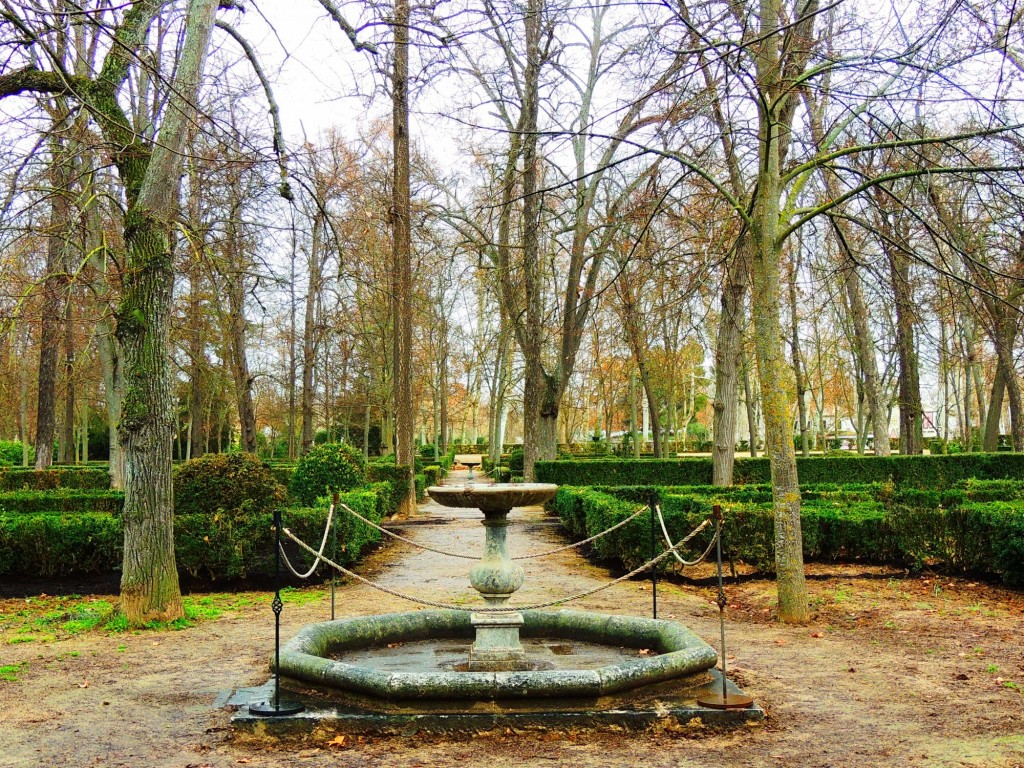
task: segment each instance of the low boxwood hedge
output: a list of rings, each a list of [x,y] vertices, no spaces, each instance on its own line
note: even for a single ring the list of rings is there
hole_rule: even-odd
[[[852,489],[847,497],[822,488],[802,503],[801,512],[804,558],[810,561],[856,560],[918,568],[926,564],[955,571],[995,575],[1011,586],[1024,584],[1024,499],[979,502],[966,499],[962,493],[910,493],[879,484],[874,494],[895,499],[864,498],[870,489]],[[574,539],[587,538],[627,518],[656,491],[670,536],[677,541],[711,516],[714,503],[721,504],[725,518],[723,548],[725,556],[770,572],[774,570],[774,515],[772,502],[737,499],[705,493],[678,493],[676,489],[653,489],[649,487],[585,488],[561,487],[550,504]],[[634,568],[651,558],[651,517],[648,513],[594,543],[594,552],[600,558],[617,562],[627,569]],[[694,556],[710,542],[710,530],[695,537],[685,554]]]
[[[122,565],[123,530],[120,516],[101,512],[11,514],[0,512],[0,574],[49,576],[117,571]],[[177,566],[184,572],[213,578],[267,576],[274,571],[273,516],[271,512],[249,512],[235,510],[212,513],[182,514],[174,517]],[[338,562],[343,565],[354,562],[365,548],[380,538],[378,531],[339,510],[336,518],[338,545]],[[297,536],[315,548],[319,546],[327,516],[327,504],[318,502],[318,506],[310,508],[288,508],[283,511],[283,523]],[[343,502],[369,520],[380,521],[380,496],[375,489],[359,489],[340,495]],[[287,549],[297,568],[308,561],[307,556],[292,544]]]
[[[797,457],[798,474],[801,485],[824,483],[892,483],[898,486],[944,489],[971,478],[986,480],[1024,477],[1024,454],[1002,452],[933,456],[899,455],[887,456]],[[712,460],[707,458],[653,460],[611,459],[578,461],[568,460],[537,462],[535,472],[537,481],[569,485],[628,485],[693,486],[710,485],[712,480]],[[734,467],[734,484],[741,485],[770,483],[769,461],[765,458],[737,458]]]
[[[24,514],[42,512],[99,512],[119,514],[123,507],[124,493],[120,491],[104,490],[85,490],[61,488],[47,491],[28,490],[0,492],[0,510],[13,514]]]
[[[110,489],[110,479],[107,469],[95,467],[62,467],[45,470],[39,470],[19,468],[0,468],[0,491],[29,490],[46,490],[59,488],[90,489]]]

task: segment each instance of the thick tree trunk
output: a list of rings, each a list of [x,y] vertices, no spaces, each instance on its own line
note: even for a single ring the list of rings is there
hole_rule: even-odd
[[[804,576],[800,509],[801,500],[788,398],[784,386],[786,365],[781,349],[780,294],[781,277],[779,229],[781,181],[781,169],[792,113],[785,119],[787,106],[792,107],[793,92],[786,99],[780,57],[779,24],[783,14],[780,0],[761,0],[759,14],[761,42],[754,49],[758,86],[765,99],[758,102],[760,158],[758,177],[749,221],[753,253],[751,261],[751,312],[755,333],[755,343],[766,437],[765,449],[770,462],[773,496],[779,620],[791,623],[805,622],[808,617],[808,598]],[[812,0],[800,9],[808,17],[787,32],[799,41],[794,48],[809,55],[808,39],[801,27],[812,22],[816,5]]]
[[[982,447],[983,451],[992,452],[998,449],[1000,430],[1000,423],[1006,386],[1006,373],[1001,360],[997,364],[995,373],[985,421],[985,429]]]
[[[168,351],[168,336],[173,278],[173,261],[163,223],[139,211],[131,211],[126,220],[127,269],[125,273],[122,301],[118,312],[117,335],[124,357],[124,403],[118,432],[126,455],[126,480],[123,519],[125,540],[121,596],[121,609],[131,619],[175,618],[183,614],[174,555],[173,532],[173,492],[171,478],[171,453],[174,425]]]
[[[125,496],[122,516],[125,538],[120,607],[132,625],[152,619],[174,619],[184,615],[174,557],[171,443],[174,425],[168,337],[173,285],[173,259],[168,245],[184,135],[192,115],[217,5],[216,0],[190,0],[183,47],[164,122],[144,169],[126,160],[119,169],[129,193],[129,207],[125,219],[126,252],[122,299],[117,313],[117,337],[120,342],[124,364],[124,399],[119,431],[125,455]]]

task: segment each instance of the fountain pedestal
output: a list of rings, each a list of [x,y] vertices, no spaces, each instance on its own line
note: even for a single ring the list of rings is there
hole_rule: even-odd
[[[553,496],[558,487],[552,484],[505,484],[450,486],[436,486],[427,489],[428,494],[442,505],[459,508],[478,508],[484,515],[485,541],[483,558],[470,570],[470,583],[482,596],[488,609],[505,608],[512,594],[522,586],[524,579],[523,568],[509,558],[506,538],[509,515],[513,508],[542,504]],[[486,672],[523,671],[534,668],[520,642],[519,633],[524,621],[523,615],[515,611],[475,612],[471,614],[471,623],[475,630],[475,641],[469,652],[468,670]]]
[[[493,508],[480,510],[484,513],[485,539],[484,557],[470,570],[470,583],[483,597],[488,608],[504,608],[511,595],[523,585],[524,569],[510,559],[507,549],[506,532],[509,524],[508,515],[512,509]],[[468,670],[473,671],[521,671],[529,667],[526,655],[519,638],[519,630],[525,621],[521,613],[508,611],[499,613],[471,613],[471,622],[475,629],[476,639],[469,652]]]

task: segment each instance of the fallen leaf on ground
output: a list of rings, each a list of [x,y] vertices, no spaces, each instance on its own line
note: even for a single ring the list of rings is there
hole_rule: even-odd
[[[826,635],[822,632],[812,632],[810,636],[814,638],[822,638]]]
[[[88,680],[85,680],[78,684],[78,687],[83,689],[89,687],[90,683]]]
[[[775,643],[778,645],[785,645],[787,642],[785,638],[776,638]]]
[[[333,747],[344,747],[346,744],[346,735],[336,735],[335,738],[327,742],[327,745]]]

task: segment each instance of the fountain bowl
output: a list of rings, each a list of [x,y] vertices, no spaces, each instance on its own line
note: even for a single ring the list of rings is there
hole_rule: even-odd
[[[510,483],[506,484],[479,484],[432,486],[427,489],[428,495],[434,500],[444,506],[458,508],[474,508],[484,510],[510,510],[514,508],[539,505],[544,503],[554,496],[558,486],[554,484],[538,483]]]

